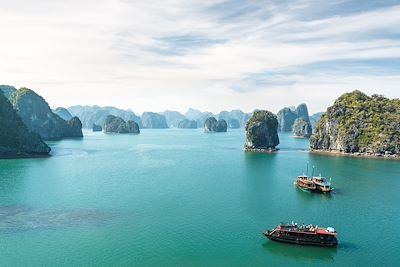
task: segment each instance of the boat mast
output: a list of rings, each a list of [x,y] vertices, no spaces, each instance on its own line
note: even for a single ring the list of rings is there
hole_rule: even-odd
[[[315,166],[313,166],[312,175],[311,177],[314,177]]]

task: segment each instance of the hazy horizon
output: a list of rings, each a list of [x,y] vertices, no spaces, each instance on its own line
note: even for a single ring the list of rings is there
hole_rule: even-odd
[[[306,103],[311,114],[325,110],[342,93],[358,89],[369,95],[376,93],[392,98],[399,98],[400,72],[400,3],[391,0],[378,2],[333,0],[328,3],[310,0],[296,1],[209,1],[163,1],[162,5],[155,1],[110,0],[66,1],[0,0],[0,32],[1,84],[31,88],[44,97],[51,107],[79,105],[113,106],[124,109],[130,109],[139,114],[145,111],[177,110],[183,113],[190,107],[203,111],[218,112],[222,110],[241,109],[247,113],[257,109],[266,109],[276,112],[283,107]]]

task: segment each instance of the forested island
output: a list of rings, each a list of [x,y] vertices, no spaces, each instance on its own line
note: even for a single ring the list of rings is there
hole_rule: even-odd
[[[373,157],[400,157],[400,99],[389,99],[379,95],[368,96],[360,91],[352,91],[354,92],[344,94],[335,101],[333,105],[328,108],[316,125],[315,132],[311,138],[310,143],[311,151],[317,152],[338,153],[346,155]]]

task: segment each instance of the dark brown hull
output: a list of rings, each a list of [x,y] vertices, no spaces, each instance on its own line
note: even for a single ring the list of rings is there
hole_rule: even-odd
[[[299,189],[309,191],[307,192],[320,193],[331,193],[331,191],[324,191],[320,188],[316,187],[315,188],[311,188],[306,186],[300,185],[296,183],[296,185]]]
[[[322,241],[316,238],[310,239],[312,238],[305,238],[285,237],[278,237],[274,236],[267,232],[266,232],[262,234],[264,235],[271,240],[279,242],[295,244],[300,245],[316,246],[325,247],[335,247],[339,244],[338,243],[336,239],[331,241]]]

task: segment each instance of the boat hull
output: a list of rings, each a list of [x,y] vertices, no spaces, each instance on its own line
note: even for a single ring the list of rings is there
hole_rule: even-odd
[[[301,184],[297,183],[294,184],[300,189],[308,192],[319,193],[331,193],[331,189],[325,189],[318,187],[313,187],[305,186]]]
[[[265,232],[262,234],[268,238],[268,239],[279,242],[286,243],[301,245],[313,246],[326,247],[337,247],[338,243],[337,240],[333,241],[321,241],[317,239],[312,240],[301,238],[280,237],[274,236],[267,232]]]

